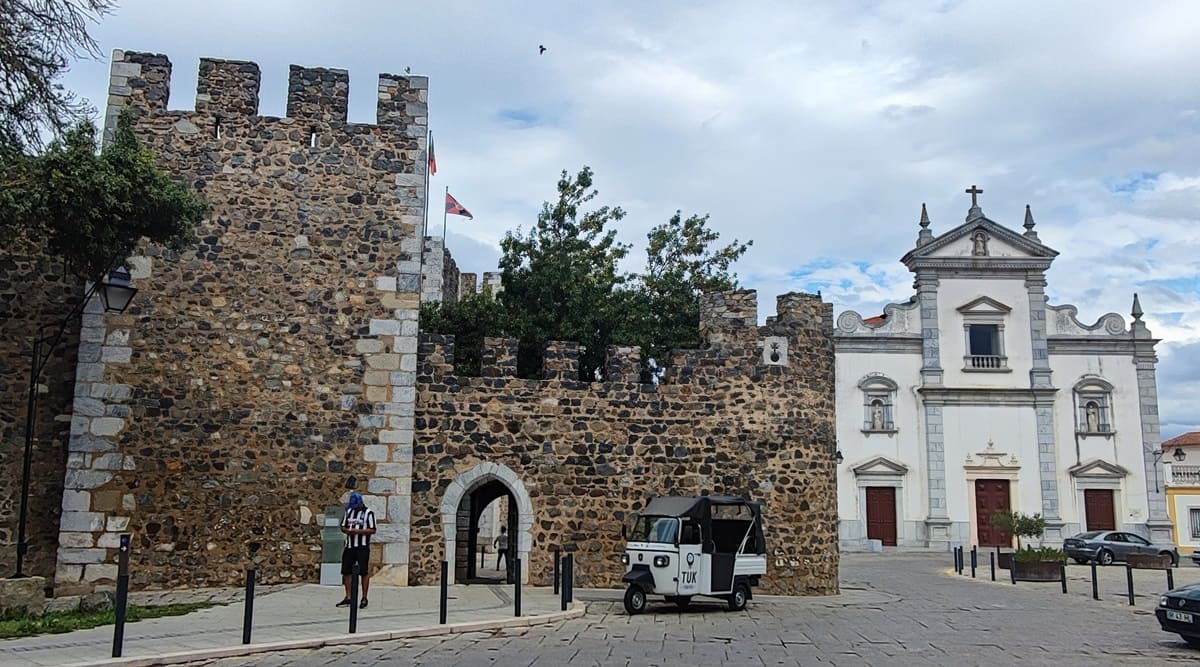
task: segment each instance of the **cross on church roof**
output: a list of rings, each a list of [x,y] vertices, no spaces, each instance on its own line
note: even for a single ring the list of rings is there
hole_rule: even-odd
[[[973,208],[978,206],[977,201],[977,195],[983,193],[983,190],[978,188],[976,185],[972,185],[970,188],[965,190],[966,193],[971,194],[972,200],[972,206]]]

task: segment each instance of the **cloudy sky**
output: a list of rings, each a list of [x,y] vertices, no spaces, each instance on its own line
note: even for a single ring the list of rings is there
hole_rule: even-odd
[[[447,242],[463,270],[493,270],[504,231],[531,223],[561,170],[593,166],[602,199],[630,212],[619,233],[641,259],[646,231],[676,211],[707,213],[722,236],[756,242],[737,267],[744,285],[760,290],[760,318],[773,311],[775,293],[819,289],[836,307],[870,314],[911,294],[911,277],[898,260],[914,243],[920,204],[927,201],[935,234],[961,223],[970,201],[962,189],[978,183],[984,212],[999,223],[1019,229],[1025,203],[1032,204],[1042,241],[1062,252],[1049,275],[1051,303],[1074,303],[1089,324],[1111,310],[1126,315],[1137,290],[1153,332],[1161,337],[1159,375],[1164,437],[1199,428],[1200,360],[1200,66],[1200,3],[1040,2],[586,2],[399,2],[127,0],[92,31],[106,54],[116,48],[166,53],[175,65],[171,108],[191,109],[199,56],[253,60],[263,67],[262,114],[283,115],[288,64],[347,68],[351,78],[351,121],[373,121],[375,75],[411,69],[430,78],[431,123],[440,167],[430,191],[448,188],[476,217],[450,219]],[[106,97],[107,62],[78,62],[64,83],[99,105]]]

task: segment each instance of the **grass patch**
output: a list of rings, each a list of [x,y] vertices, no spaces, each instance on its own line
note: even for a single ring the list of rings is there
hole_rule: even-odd
[[[78,611],[50,612],[38,617],[22,615],[9,615],[0,619],[0,639],[7,639],[45,634],[56,634],[115,624],[115,611],[93,612],[87,613]],[[211,602],[197,602],[144,607],[131,605],[127,606],[126,623],[155,618],[182,615],[214,606]]]

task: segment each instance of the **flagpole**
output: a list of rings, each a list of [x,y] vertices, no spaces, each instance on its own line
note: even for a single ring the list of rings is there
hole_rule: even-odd
[[[430,175],[429,169],[430,165],[429,155],[432,148],[432,132],[427,132],[427,153],[425,162],[426,166],[424,193],[425,202],[422,229],[422,242],[427,233],[429,200],[428,202],[429,191]]]
[[[444,245],[445,247],[446,233],[446,228],[447,212],[445,204],[446,199],[444,199],[443,208],[443,237]],[[446,186],[445,194],[448,199],[448,186]]]

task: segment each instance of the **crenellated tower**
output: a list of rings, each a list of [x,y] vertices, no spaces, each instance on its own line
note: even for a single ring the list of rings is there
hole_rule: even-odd
[[[421,225],[425,211],[428,78],[381,73],[372,88],[378,99],[374,124],[347,121],[350,74],[341,69],[290,67],[285,118],[259,115],[260,68],[253,62],[207,58],[200,60],[194,110],[170,110],[172,62],[164,55],[117,50],[113,55],[106,128],[110,133],[122,111],[131,111],[137,134],[168,173],[198,190],[212,208],[190,247],[177,254],[152,247],[129,261],[139,296],[127,313],[112,317],[93,309],[83,318],[55,584],[60,595],[112,585],[120,533],[133,534],[135,587],[233,584],[249,562],[258,564],[260,576],[279,581],[309,580],[320,557],[319,523],[326,507],[339,505],[352,488],[364,492],[381,520],[374,558],[383,580],[406,584],[422,246]]]

